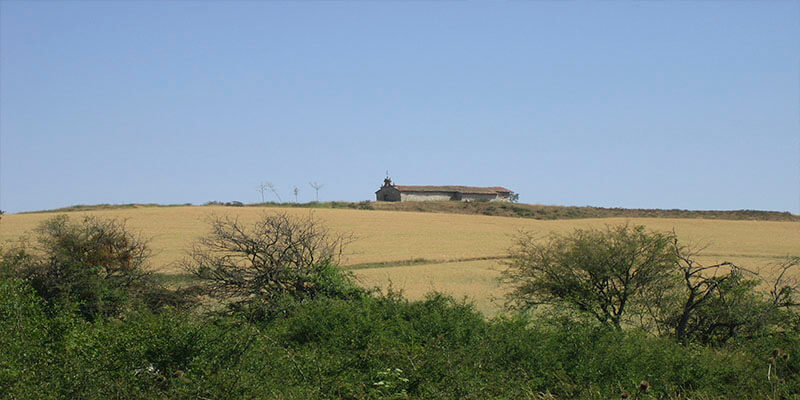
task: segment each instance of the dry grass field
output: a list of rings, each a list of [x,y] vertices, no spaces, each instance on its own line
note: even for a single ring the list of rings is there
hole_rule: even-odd
[[[457,299],[467,298],[474,303],[477,309],[487,315],[495,314],[503,305],[503,297],[505,291],[497,279],[500,275],[500,271],[504,268],[500,260],[482,260],[476,261],[453,262],[360,269],[354,271],[360,283],[366,287],[377,287],[401,290],[406,297],[412,299],[420,299],[433,290],[450,294]]]
[[[208,231],[208,220],[220,216],[231,216],[247,222],[267,213],[281,212],[301,216],[312,215],[335,232],[351,233],[356,237],[341,263],[351,267],[364,285],[370,286],[391,284],[411,298],[417,298],[432,290],[444,291],[459,297],[467,296],[474,299],[479,309],[490,314],[498,308],[489,300],[504,294],[495,279],[502,267],[501,260],[516,231],[525,230],[544,236],[551,232],[568,232],[576,228],[599,227],[623,223],[642,224],[652,230],[675,231],[683,241],[706,246],[704,261],[713,262],[726,260],[753,269],[762,269],[784,255],[800,255],[800,222],[651,218],[621,218],[544,220],[475,215],[341,209],[260,208],[255,207],[187,206],[183,207],[144,207],[67,213],[73,219],[89,214],[99,217],[125,219],[128,227],[151,239],[150,244],[154,251],[152,266],[164,274],[178,274],[182,272],[176,265],[194,240]],[[0,243],[18,239],[54,213],[4,215],[0,223]]]

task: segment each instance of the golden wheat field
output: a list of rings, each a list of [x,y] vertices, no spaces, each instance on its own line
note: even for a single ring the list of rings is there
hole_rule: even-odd
[[[503,290],[495,280],[503,266],[501,259],[516,233],[525,230],[544,236],[551,232],[567,232],[576,228],[597,227],[625,223],[646,225],[650,230],[675,231],[684,243],[690,242],[706,247],[702,261],[707,262],[729,261],[758,271],[785,255],[800,255],[800,223],[792,222],[647,218],[584,219],[544,221],[530,219],[473,215],[339,209],[258,208],[252,207],[187,206],[183,207],[148,207],[67,213],[73,219],[89,214],[100,217],[123,219],[131,229],[149,239],[153,251],[152,266],[160,272],[168,274],[182,273],[176,262],[181,259],[194,240],[208,231],[208,221],[216,217],[229,216],[238,218],[244,222],[253,221],[265,214],[280,212],[301,216],[311,215],[335,232],[354,234],[355,240],[348,246],[342,265],[354,267],[354,272],[364,286],[386,286],[391,282],[393,288],[402,290],[410,298],[418,298],[433,290],[473,299],[481,311],[492,313],[499,307],[490,299],[502,297]],[[0,242],[16,241],[54,213],[4,215],[0,223]],[[415,260],[412,265],[402,264]]]

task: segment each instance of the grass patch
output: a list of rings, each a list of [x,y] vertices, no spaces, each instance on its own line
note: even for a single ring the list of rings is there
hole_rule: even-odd
[[[201,282],[195,275],[186,273],[173,274],[161,273],[156,273],[152,275],[156,282],[164,285],[170,288],[189,286],[197,284]]]
[[[346,269],[353,270],[367,269],[384,268],[419,265],[445,264],[463,262],[479,261],[498,260],[502,260],[508,258],[505,256],[486,256],[484,257],[472,257],[452,259],[442,259],[434,260],[423,258],[417,258],[406,260],[391,261],[383,262],[365,263],[350,265],[345,267]]]

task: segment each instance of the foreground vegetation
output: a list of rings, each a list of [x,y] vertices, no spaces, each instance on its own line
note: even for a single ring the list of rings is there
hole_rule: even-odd
[[[599,399],[620,398],[710,399],[715,398],[797,398],[800,394],[800,330],[791,312],[774,309],[782,318],[760,320],[737,335],[706,341],[690,335],[677,341],[673,331],[665,335],[629,324],[627,318],[595,318],[590,311],[603,310],[602,301],[583,305],[579,297],[592,298],[591,289],[580,289],[581,280],[565,281],[567,292],[545,282],[533,271],[563,264],[549,262],[553,257],[525,258],[520,250],[556,250],[554,254],[591,255],[595,268],[587,275],[617,286],[616,277],[602,271],[620,271],[602,258],[625,253],[626,243],[641,244],[664,257],[637,263],[658,273],[635,284],[668,283],[663,274],[670,265],[671,236],[626,226],[602,231],[593,230],[552,237],[550,246],[520,240],[508,268],[517,270],[520,290],[510,295],[526,306],[547,297],[545,313],[510,312],[488,320],[469,304],[434,292],[420,301],[409,301],[397,293],[362,289],[335,265],[348,238],[326,230],[312,219],[298,219],[278,214],[249,223],[223,217],[216,220],[210,232],[198,241],[183,266],[201,285],[178,289],[161,287],[149,274],[147,241],[129,232],[124,224],[113,220],[53,218],[41,224],[30,242],[2,249],[0,267],[0,396],[7,398],[467,398]],[[730,274],[721,277],[700,310],[705,319],[730,310],[729,295],[759,309],[760,292],[743,280],[724,287]],[[643,290],[629,291],[631,303],[641,306]],[[780,289],[787,306],[793,303],[793,292]],[[605,296],[614,305],[622,291]]]
[[[284,315],[267,321],[251,322],[242,316],[200,315],[168,309],[158,312],[135,310],[111,319],[87,322],[66,311],[48,315],[30,286],[15,280],[0,281],[0,345],[0,385],[4,398],[427,398],[561,398],[610,399],[629,393],[640,398],[782,398],[800,393],[797,357],[774,361],[780,378],[766,379],[772,350],[780,347],[781,354],[800,355],[800,337],[791,332],[719,348],[682,346],[670,340],[572,322],[504,318],[486,321],[468,306],[436,294],[423,301],[409,302],[397,296],[365,296],[356,300],[324,299],[287,304]],[[650,386],[645,393],[638,393],[643,380]]]

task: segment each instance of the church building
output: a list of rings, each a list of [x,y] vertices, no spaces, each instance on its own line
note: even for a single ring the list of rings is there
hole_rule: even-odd
[[[407,185],[394,185],[389,177],[387,177],[380,189],[376,191],[376,201],[510,201],[511,190],[499,186],[489,187],[455,186],[429,186]]]

